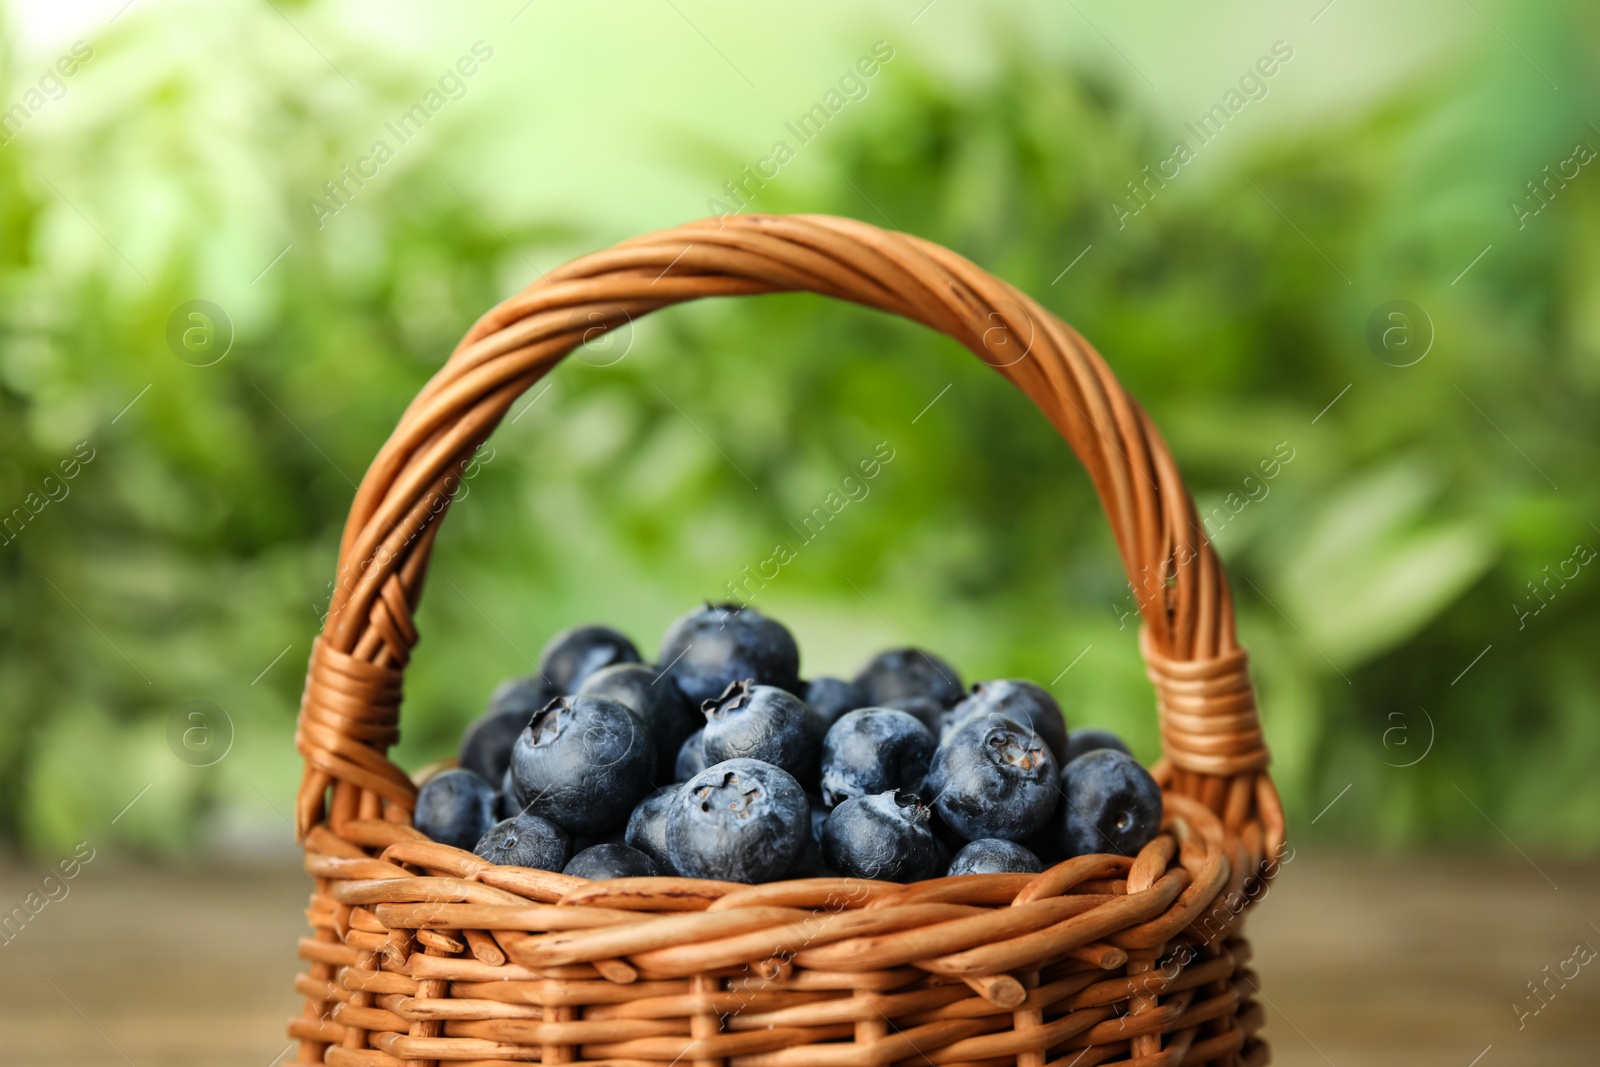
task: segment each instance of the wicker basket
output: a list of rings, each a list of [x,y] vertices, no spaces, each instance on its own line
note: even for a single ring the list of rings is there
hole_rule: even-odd
[[[314,886],[297,985],[308,1005],[290,1026],[302,1062],[368,1067],[439,1063],[846,1067],[922,1065],[1262,1064],[1268,1057],[1240,922],[1280,860],[1285,832],[1225,579],[1164,441],[1088,343],[1031,299],[940,246],[850,220],[818,216],[741,216],[705,221],[629,241],[559,268],[483,316],[411,405],[365,475],[344,531],[333,608],[311,655],[296,740],[307,764],[296,816]],[[385,755],[397,736],[403,672],[417,638],[413,622],[434,537],[471,456],[521,395],[582,341],[660,308],[695,298],[805,290],[914,319],[959,341],[1025,391],[1069,443],[1093,479],[1142,609],[1141,650],[1156,692],[1166,756],[1154,771],[1167,797],[1164,831],[1134,859],[1102,854],[1071,859],[1039,875],[971,875],[903,885],[839,878],[744,885],[666,877],[595,882],[537,870],[493,866],[466,852],[428,841],[409,825],[416,787]]]

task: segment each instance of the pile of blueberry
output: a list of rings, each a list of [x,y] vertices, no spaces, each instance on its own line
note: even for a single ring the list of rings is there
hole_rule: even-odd
[[[545,869],[592,879],[668,875],[756,883],[789,878],[840,875],[904,882],[961,874],[1041,871],[1045,864],[1088,853],[1134,854],[1155,836],[1162,818],[1161,790],[1115,735],[1092,727],[1068,731],[1061,707],[1045,689],[1024,680],[981,681],[967,691],[948,662],[916,649],[889,650],[871,659],[853,681],[825,677],[801,680],[797,646],[787,628],[751,609],[709,604],[675,620],[662,641],[658,666],[645,665],[629,638],[605,626],[583,626],[558,634],[542,652],[536,674],[503,683],[460,742],[459,767],[434,775],[419,790],[414,825],[434,840],[472,851],[492,863]]]

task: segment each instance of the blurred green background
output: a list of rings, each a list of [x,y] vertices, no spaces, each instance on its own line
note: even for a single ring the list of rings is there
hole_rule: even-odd
[[[1600,615],[1596,395],[1600,382],[1600,142],[1596,13],[1581,5],[1504,3],[1021,4],[1002,12],[948,1],[809,5],[491,3],[448,12],[432,5],[116,3],[6,6],[0,20],[0,519],[0,834],[16,849],[53,851],[82,838],[151,854],[282,849],[300,764],[290,741],[300,684],[354,485],[408,401],[478,314],[564,260],[641,232],[740,206],[723,189],[785,142],[794,156],[748,198],[750,210],[834,212],[938,240],[1035,295],[1091,339],[1166,433],[1229,566],[1293,833],[1385,847],[1427,843],[1593,854],[1600,843]],[[1112,725],[1154,758],[1153,702],[1137,659],[1128,590],[1086,477],[1028,401],[953,344],[913,326],[809,296],[694,305],[645,320],[568,361],[514,425],[503,426],[438,540],[397,758],[410,767],[445,754],[499,679],[527,671],[550,633],[581,620],[614,621],[651,651],[668,621],[761,559],[881,441],[895,459],[754,601],[797,631],[807,673],[849,673],[873,649],[912,641],[951,657],[969,677],[1026,676],[1052,685],[1074,723]],[[174,758],[168,722],[193,699],[224,708],[233,733],[225,758],[200,768]],[[193,299],[222,308],[210,349],[168,344]],[[838,112],[804,144],[786,127],[838,88]],[[881,40],[893,57],[859,83],[840,79]],[[323,190],[346,166],[371,175],[340,204]],[[388,126],[420,101],[430,117],[404,140]],[[1193,130],[1216,104],[1227,123],[1204,139]],[[475,73],[440,82],[479,41]]]

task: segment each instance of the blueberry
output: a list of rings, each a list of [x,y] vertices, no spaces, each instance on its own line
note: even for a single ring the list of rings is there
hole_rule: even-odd
[[[540,654],[538,670],[548,681],[558,695],[575,693],[586,678],[596,671],[615,664],[640,662],[641,657],[630,639],[615,630],[599,625],[587,625],[567,629],[553,637]]]
[[[1004,718],[1031,729],[1044,741],[1059,765],[1064,757],[1068,737],[1064,715],[1058,703],[1050,693],[1034,683],[1015,680],[996,680],[976,683],[971,693],[953,709],[950,720],[950,729],[957,727],[969,718],[982,715]]]
[[[967,839],[942,820],[935,811],[931,826],[932,832],[943,848],[947,867],[950,858],[968,843]],[[924,792],[918,794],[920,800],[923,795],[932,795],[927,792],[925,781]],[[1045,832],[1057,830],[1054,825],[1046,826]],[[1053,836],[1059,837],[1058,831]]]
[[[937,745],[935,735],[916,718],[904,711],[884,708],[865,708],[848,712],[835,723],[824,739],[821,767],[821,786],[824,803],[831,808],[850,798],[877,794],[898,789],[913,792],[921,788]]]
[[[531,719],[531,714],[514,710],[498,713],[487,713],[471,723],[463,733],[458,754],[460,766],[477,774],[487,781],[500,781],[509,765],[510,753],[517,737]]]
[[[837,876],[837,872],[828,866],[823,857],[821,847],[821,832],[827,816],[828,810],[819,796],[807,794],[807,802],[809,809],[809,831],[802,860],[792,877],[799,878],[830,877]]]
[[[616,878],[637,877],[657,877],[662,875],[662,869],[652,857],[642,851],[623,844],[600,844],[579,852],[563,869],[563,874],[599,881]]]
[[[1077,757],[1062,770],[1062,842],[1069,857],[1103,852],[1133,856],[1156,836],[1163,818],[1162,791],[1146,769],[1128,754],[1112,749],[1098,749]]]
[[[801,786],[781,768],[752,759],[735,759],[713,765],[687,782],[670,805],[667,818],[667,847],[673,870],[680,876],[754,883],[786,878],[801,864],[809,835],[807,799]]]
[[[459,750],[459,765],[475,772],[491,783],[500,781],[509,765],[510,753],[517,737],[535,713],[557,695],[543,678],[536,675],[506,681],[496,688],[483,715],[468,726],[462,738]]]
[[[891,706],[897,701],[917,697],[927,697],[943,707],[949,707],[962,699],[964,688],[956,669],[941,658],[914,648],[903,648],[883,652],[868,662],[854,680],[871,706]]]
[[[671,771],[683,742],[704,724],[702,717],[687,701],[671,677],[650,666],[632,662],[605,667],[588,676],[578,689],[578,694],[608,697],[628,707],[646,726],[654,743],[658,776],[663,776]]]
[[[781,768],[797,779],[808,781],[815,779],[823,733],[819,718],[798,698],[780,688],[743,681],[731,683],[716,700],[706,702],[703,709],[706,723],[701,743],[707,765],[733,759],[755,759]]]
[[[494,787],[472,770],[452,769],[442,772],[429,779],[419,790],[412,824],[434,841],[469,851],[495,821],[496,796]]]
[[[703,744],[704,726],[687,738],[679,749],[674,766],[675,770],[674,777],[676,782],[685,782],[706,769],[707,765]]]
[[[1063,847],[1061,839],[1060,812],[1065,804],[1064,800],[1058,799],[1056,816],[1034,833],[1022,839],[1020,843],[1036,856],[1047,867],[1053,866],[1070,857]]]
[[[524,813],[500,822],[488,830],[477,843],[473,851],[481,858],[498,865],[518,866],[560,872],[570,855],[570,840],[568,834],[558,826],[538,816]]]
[[[1038,736],[1006,719],[972,718],[954,730],[937,749],[924,787],[939,818],[968,841],[989,837],[1020,841],[1046,824],[1054,810],[1058,798],[1055,760]]]
[[[799,654],[794,639],[784,626],[747,607],[708,604],[675,620],[663,638],[659,659],[695,707],[721,694],[731,682],[749,679],[757,684],[776,686],[794,693],[799,687]]]
[[[1130,750],[1120,737],[1108,730],[1094,727],[1085,727],[1072,730],[1068,733],[1066,749],[1060,761],[1063,766],[1085,753],[1098,749],[1110,749],[1130,754]]]
[[[926,727],[935,738],[942,737],[950,720],[951,710],[931,698],[925,697],[911,697],[888,702],[881,706],[903,711],[913,716]]]
[[[502,820],[514,817],[522,813],[521,803],[518,798],[516,785],[509,765],[502,777],[497,802],[497,809]]]
[[[810,830],[813,840],[820,844],[822,827],[829,813],[829,809],[819,796],[807,795],[810,818]]]
[[[801,863],[789,876],[794,879],[835,878],[840,877],[839,872],[828,865],[824,860],[819,842],[808,841]]]
[[[535,715],[514,746],[510,768],[519,809],[545,817],[572,833],[599,833],[624,822],[634,806],[653,786],[655,750],[644,724],[622,704],[601,696],[558,697]]]
[[[621,845],[625,843],[625,823],[601,833],[571,834],[571,850],[574,855],[578,853],[600,845],[611,844]]]
[[[930,825],[931,813],[914,795],[896,790],[848,799],[832,810],[822,828],[822,851],[827,864],[845,876],[899,882],[917,881],[933,877],[943,869]]]
[[[802,698],[818,715],[826,726],[831,726],[842,714],[867,706],[868,702],[860,689],[853,682],[831,677],[820,677],[802,683]]]
[[[964,846],[955,856],[946,873],[951,876],[975,874],[1010,873],[1040,873],[1044,868],[1039,858],[1021,844],[1001,839],[979,839]]]
[[[518,712],[530,718],[556,696],[563,695],[545,678],[535,674],[507,680],[498,685],[491,695],[485,715],[507,712]]]
[[[666,845],[666,817],[672,800],[680,790],[679,785],[667,785],[659,788],[640,802],[634,809],[627,824],[624,840],[627,845],[648,855],[665,870],[670,868]]]

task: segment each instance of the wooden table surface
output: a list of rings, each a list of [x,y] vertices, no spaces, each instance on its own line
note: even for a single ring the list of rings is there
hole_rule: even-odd
[[[1536,1007],[1526,984],[1551,976],[1581,942],[1600,951],[1600,866],[1539,859],[1537,868],[1516,854],[1492,858],[1435,857],[1410,861],[1301,853],[1251,920],[1276,1063],[1287,1066],[1464,1067],[1600,1065],[1600,959],[1563,984],[1551,978],[1547,1004],[1519,1021],[1515,1006]],[[290,988],[308,881],[292,866],[202,872],[135,867],[98,857],[9,942],[0,937],[0,1063],[69,1067],[126,1063],[138,1067],[269,1067],[290,1052],[283,1023],[299,1006]],[[0,866],[0,908],[8,912],[39,887],[44,868]]]

